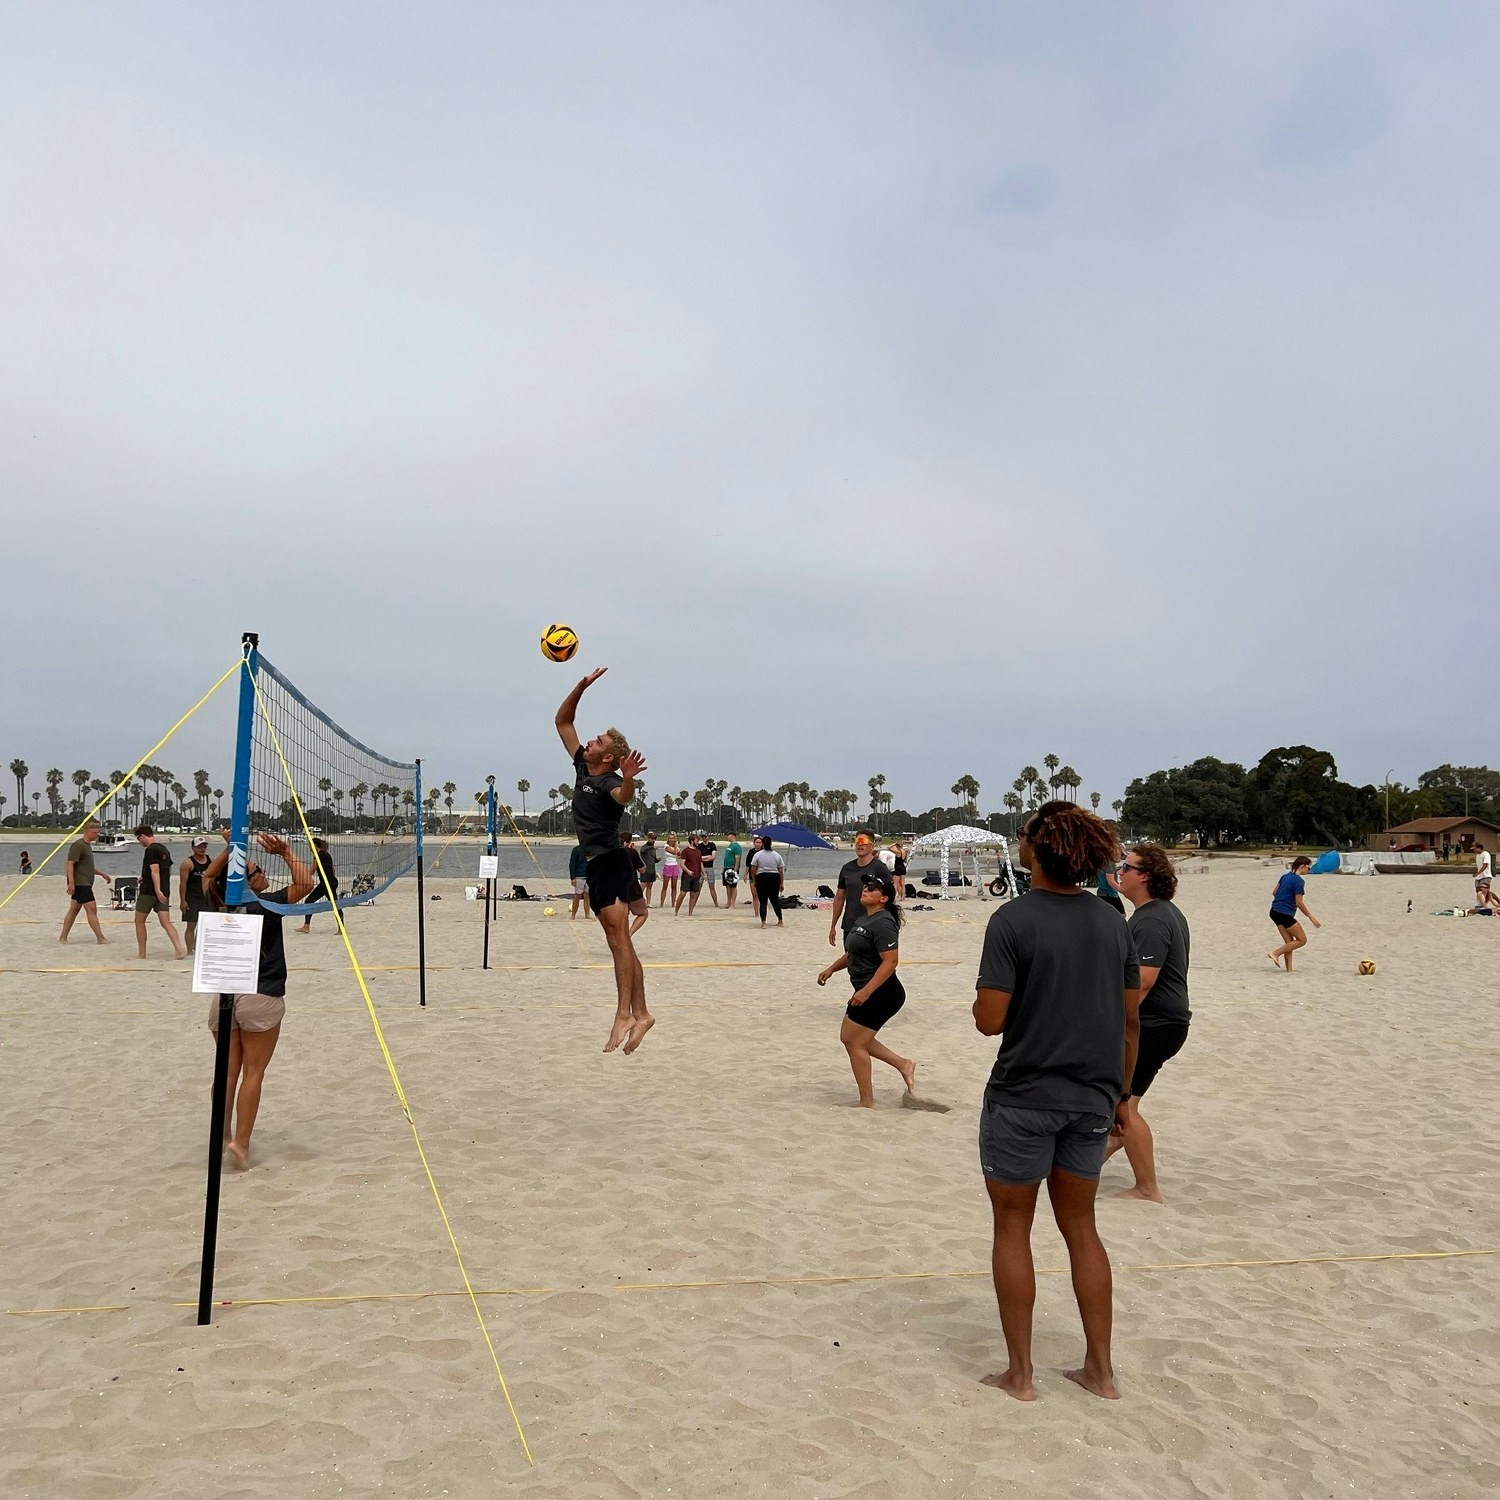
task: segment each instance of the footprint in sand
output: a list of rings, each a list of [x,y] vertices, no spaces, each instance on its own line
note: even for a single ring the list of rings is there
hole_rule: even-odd
[[[909,1092],[902,1095],[901,1103],[903,1108],[922,1111],[944,1113],[949,1112],[951,1107],[936,1101],[922,1098]]]

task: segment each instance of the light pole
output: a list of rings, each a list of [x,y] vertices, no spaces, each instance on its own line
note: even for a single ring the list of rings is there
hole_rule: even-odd
[[[1386,773],[1384,786],[1385,794],[1386,831],[1388,832],[1391,826],[1390,813],[1390,793],[1391,777],[1393,773],[1393,768]]]

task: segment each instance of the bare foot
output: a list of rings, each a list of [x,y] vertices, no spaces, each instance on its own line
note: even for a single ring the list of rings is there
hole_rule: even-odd
[[[248,1170],[248,1154],[247,1149],[230,1140],[225,1146],[225,1151],[234,1169],[238,1171]]]
[[[1079,1369],[1062,1371],[1065,1376],[1093,1394],[1104,1399],[1113,1400],[1119,1399],[1119,1392],[1114,1383],[1112,1371],[1101,1374],[1084,1367]]]
[[[185,960],[188,956],[186,950],[180,950],[175,953],[175,957],[178,961]]]
[[[106,945],[109,941],[107,938],[101,937],[96,940],[97,945]]]
[[[61,944],[66,945],[69,940],[67,937],[61,937],[61,935],[57,941]]]
[[[906,1093],[912,1095],[915,1091],[915,1082],[916,1064],[914,1060],[908,1059],[899,1070],[903,1079]]]
[[[642,1019],[633,1022],[630,1028],[629,1037],[622,1050],[624,1055],[631,1055],[638,1048],[648,1032],[655,1024],[655,1018],[648,1015]]]
[[[617,1050],[626,1040],[634,1023],[630,1015],[615,1018],[608,1040],[603,1050],[608,1053]]]
[[[1276,952],[1272,951],[1266,955],[1273,963],[1273,965],[1279,968],[1281,967],[1281,960],[1279,956]]]
[[[982,1378],[980,1383],[999,1389],[1018,1400],[1027,1402],[1036,1400],[1036,1395],[1031,1377],[1019,1375],[1008,1369],[1006,1371],[988,1375]]]
[[[1137,1184],[1125,1189],[1120,1190],[1114,1195],[1119,1198],[1148,1201],[1160,1204],[1165,1202],[1159,1188],[1145,1189]]]

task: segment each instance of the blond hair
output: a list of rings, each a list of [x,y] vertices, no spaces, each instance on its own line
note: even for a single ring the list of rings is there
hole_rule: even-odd
[[[618,767],[623,761],[630,753],[630,746],[621,731],[611,726],[605,731],[602,737],[607,743]]]

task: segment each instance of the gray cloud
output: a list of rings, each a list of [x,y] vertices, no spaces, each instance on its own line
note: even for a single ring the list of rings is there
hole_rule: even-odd
[[[547,6],[14,7],[1,25],[0,458],[10,567],[0,609],[4,758],[98,768],[140,753],[233,657],[240,629],[259,628],[270,656],[362,737],[461,782],[562,777],[549,718],[573,673],[542,662],[534,641],[549,619],[577,626],[586,662],[612,665],[586,713],[622,725],[649,753],[651,788],[796,780],[855,787],[882,770],[901,806],[928,807],[972,771],[993,803],[1020,765],[1053,749],[1110,799],[1131,775],[1208,752],[1243,760],[1286,741],[1326,745],[1357,780],[1491,756],[1495,712],[1469,688],[1486,639],[1494,371],[1495,109],[1488,70],[1500,22],[1486,11],[1414,6]],[[161,757],[227,774],[227,711]]]

